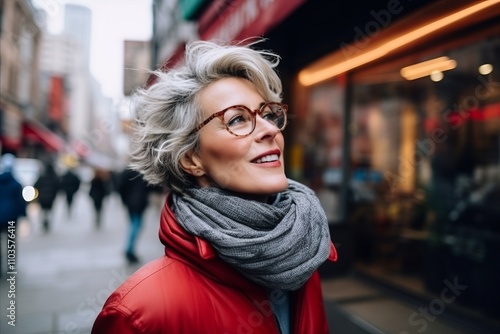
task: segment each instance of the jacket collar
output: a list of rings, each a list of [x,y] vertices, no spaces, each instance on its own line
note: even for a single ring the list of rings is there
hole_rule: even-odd
[[[169,257],[182,262],[196,271],[223,285],[232,287],[246,291],[252,291],[256,294],[266,294],[265,290],[243,276],[230,265],[220,259],[215,250],[206,240],[193,235],[185,230],[177,221],[173,212],[170,207],[170,201],[171,195],[168,195],[161,213],[159,234],[160,240],[165,246],[165,254]]]
[[[171,195],[169,194],[162,210],[160,225],[160,241],[167,247],[171,247],[175,244],[185,247],[184,251],[190,253],[196,253],[202,260],[209,260],[217,257],[217,254],[214,248],[205,240],[186,231],[177,221],[173,212],[170,207],[170,201]],[[177,250],[177,247],[173,248]]]

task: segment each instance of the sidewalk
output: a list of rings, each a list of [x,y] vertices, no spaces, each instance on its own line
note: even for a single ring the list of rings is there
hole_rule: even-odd
[[[333,279],[326,279],[322,281],[326,310],[331,333],[348,334],[414,334],[422,333],[437,334],[487,334],[475,331],[459,328],[460,326],[441,314],[442,309],[437,309],[439,303],[417,305],[389,293],[363,281],[354,276],[349,275]],[[433,312],[435,310],[440,312]]]
[[[22,222],[18,224],[16,242],[17,246],[16,259],[17,271],[15,289],[15,327],[9,325],[7,315],[9,286],[6,278],[2,278],[0,285],[0,308],[2,313],[0,319],[0,333],[38,334],[89,333],[94,320],[109,294],[141,265],[130,266],[126,263],[123,253],[128,225],[128,216],[116,193],[106,199],[103,210],[103,222],[100,230],[96,230],[94,224],[94,209],[87,195],[89,186],[84,185],[75,198],[72,219],[67,219],[66,204],[62,196],[58,197],[55,204],[51,230],[47,235],[42,233],[37,206],[30,206],[30,222]],[[143,229],[138,240],[137,253],[143,263],[163,255],[163,248],[158,239],[158,225],[159,207],[151,205],[145,213]]]

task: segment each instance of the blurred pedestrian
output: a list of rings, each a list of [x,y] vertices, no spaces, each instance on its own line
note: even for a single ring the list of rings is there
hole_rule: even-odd
[[[143,214],[149,204],[148,202],[150,189],[142,177],[140,173],[134,170],[127,168],[122,173],[119,181],[118,190],[120,197],[128,212],[130,222],[126,248],[125,252],[125,256],[129,263],[137,263],[139,260],[135,251],[137,239],[142,226]]]
[[[81,181],[77,174],[70,168],[68,168],[61,178],[61,187],[65,194],[66,198],[67,208],[68,212],[68,216],[71,216],[71,210],[74,197],[80,186]]]
[[[26,216],[26,203],[22,195],[22,186],[15,178],[12,173],[15,162],[15,156],[9,153],[2,155],[0,162],[0,275],[3,275],[6,271],[4,270],[2,261],[7,251],[7,233],[11,226],[13,231],[16,231],[17,223],[20,217]]]
[[[95,226],[98,230],[101,226],[102,220],[102,211],[103,203],[105,198],[109,193],[109,172],[105,170],[99,169],[94,170],[94,176],[91,181],[89,192],[89,195],[92,199],[95,211]]]
[[[284,137],[282,133],[287,123],[287,106],[281,103],[282,84],[274,69],[280,57],[268,51],[259,51],[252,48],[253,44],[222,45],[206,41],[194,41],[186,46],[185,65],[163,72],[155,72],[155,82],[149,87],[137,92],[135,107],[136,132],[133,143],[131,166],[140,172],[148,182],[171,189],[160,217],[160,240],[165,246],[165,255],[142,267],[112,293],[95,322],[91,333],[289,333],[316,334],[328,332],[318,267],[328,259],[336,260],[336,251],[330,239],[327,217],[312,189],[286,177],[284,169]]]
[[[44,170],[35,183],[34,186],[38,191],[38,195],[37,200],[40,205],[42,214],[42,226],[45,233],[49,232],[50,228],[50,222],[52,218],[52,210],[54,202],[61,187],[60,179],[56,172],[54,167],[52,163],[46,162],[44,165]]]

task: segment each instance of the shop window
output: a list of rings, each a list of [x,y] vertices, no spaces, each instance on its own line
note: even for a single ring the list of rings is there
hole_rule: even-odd
[[[349,219],[355,235],[356,260],[360,269],[421,293],[441,293],[445,280],[457,281],[468,287],[458,299],[458,303],[470,309],[478,309],[482,312],[499,315],[500,301],[492,296],[500,296],[500,270],[496,264],[500,251],[500,104],[500,38],[496,37],[458,48],[396,60],[355,74],[353,84],[351,156],[351,174],[349,206]],[[418,78],[405,79],[400,71],[403,67],[442,57],[454,60],[456,64],[434,76],[432,71]]]

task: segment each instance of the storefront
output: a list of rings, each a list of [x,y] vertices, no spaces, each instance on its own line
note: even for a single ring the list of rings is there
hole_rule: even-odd
[[[450,283],[461,287],[454,299],[442,303],[445,307],[494,327],[500,314],[500,270],[496,264],[500,251],[500,104],[500,1],[458,2],[452,5],[448,2],[439,1],[413,14],[407,19],[378,32],[367,23],[363,37],[299,71],[293,93],[295,114],[294,127],[289,135],[291,142],[289,165],[290,175],[307,183],[317,191],[332,225],[349,226],[353,267],[358,272],[376,279],[397,289],[428,300],[440,299]]]

